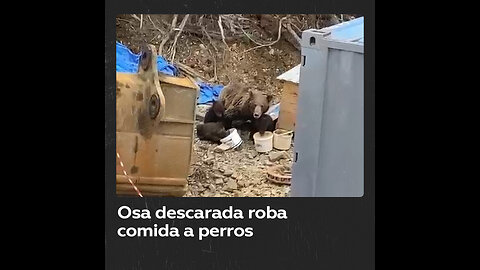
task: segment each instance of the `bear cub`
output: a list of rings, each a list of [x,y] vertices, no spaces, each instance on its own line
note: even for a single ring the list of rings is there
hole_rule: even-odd
[[[209,109],[205,115],[204,122],[204,123],[217,122],[223,121],[224,117],[225,109],[221,101],[214,101],[212,105]]]
[[[226,137],[228,135],[227,132],[224,127],[222,122],[207,122],[209,123],[199,124],[197,126],[197,137],[201,140],[206,140],[219,143],[221,139]]]
[[[271,116],[267,114],[262,114],[258,119],[254,119],[253,124],[251,127],[249,138],[253,140],[253,135],[257,132],[258,132],[262,135],[264,135],[265,131],[269,131],[273,132],[275,129],[276,123],[278,119],[274,120],[273,120]]]

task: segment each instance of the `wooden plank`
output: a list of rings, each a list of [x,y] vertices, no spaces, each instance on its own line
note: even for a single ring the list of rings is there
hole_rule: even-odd
[[[188,183],[187,182],[185,178],[177,178],[155,177],[146,177],[130,176],[130,178],[136,186],[137,185],[155,185],[176,186],[184,186]],[[127,177],[124,175],[117,175],[116,178],[117,184],[130,184]]]
[[[136,185],[142,195],[144,193],[164,195],[165,194],[169,194],[182,195],[186,193],[186,186],[162,186],[142,185]],[[120,193],[124,194],[125,193],[129,193],[134,194],[138,196],[138,195],[131,184],[118,184],[117,182],[116,188],[117,194]]]
[[[279,117],[278,121],[277,128],[288,130],[295,130],[295,125],[297,108],[298,96],[298,84],[290,82],[284,82],[284,86],[282,94],[281,101]]]
[[[142,196],[147,197],[181,197],[187,192],[183,191],[171,191],[167,192],[159,192],[155,193],[149,192],[141,192]],[[139,197],[137,193],[132,189],[132,191],[118,191],[116,192],[117,196]]]

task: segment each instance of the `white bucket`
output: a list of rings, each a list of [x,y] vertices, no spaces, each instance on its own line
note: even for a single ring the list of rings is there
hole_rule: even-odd
[[[228,130],[227,131],[228,136],[220,140],[220,142],[227,145],[231,147],[231,149],[235,149],[237,147],[243,142],[240,136],[235,128],[232,128]]]
[[[293,135],[293,132],[288,132],[288,130],[278,129],[273,132],[273,145],[275,149],[284,150],[286,150],[290,149]],[[283,133],[286,133],[287,131],[288,133],[284,135]]]
[[[255,146],[256,151],[259,152],[267,152],[272,150],[273,140],[273,133],[269,131],[265,131],[264,135],[263,136],[258,132],[257,132],[253,135]]]

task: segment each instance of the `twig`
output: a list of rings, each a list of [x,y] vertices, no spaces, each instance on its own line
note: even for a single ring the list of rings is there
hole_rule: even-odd
[[[119,18],[115,18],[118,20],[127,22],[131,24],[133,24],[133,22],[125,19]]]
[[[218,80],[217,76],[216,59],[216,55],[214,55],[210,49],[209,50],[208,46],[202,41],[203,40],[197,37],[198,40],[207,48],[208,52],[212,55],[214,67],[214,76],[213,80],[216,81]],[[210,79],[209,81],[211,81]]]
[[[249,49],[243,52],[244,53],[249,52],[247,51],[255,50],[255,49],[267,46],[270,46],[274,44],[280,40],[281,34],[282,21],[286,19],[288,17],[284,17],[279,20],[279,25],[277,41],[276,39],[274,42],[267,44],[260,45]]]
[[[261,46],[265,44],[261,44],[252,39],[244,30],[242,27],[239,27],[241,31],[245,34],[246,37],[247,35],[247,39],[248,38],[253,42],[256,44]]]
[[[178,66],[179,69],[188,74],[191,76],[200,78],[201,79],[204,81],[209,81],[204,76],[199,74],[189,67],[184,64],[180,62],[175,62],[175,65]]]
[[[171,26],[169,31],[162,40],[158,50],[158,55],[162,56],[163,48],[163,47],[167,41],[168,41],[169,37],[173,31],[174,27],[175,28],[178,15],[179,14],[175,14],[173,18]]]
[[[301,38],[299,37],[298,36],[293,29],[292,29],[290,24],[287,24],[286,27],[287,29],[297,41],[300,45],[301,41]]]
[[[294,23],[290,21],[290,24],[294,26],[299,32],[302,32],[302,30]]]
[[[207,37],[208,38],[210,43],[217,53],[218,53],[218,50],[214,44],[213,45],[212,39],[208,33],[205,29],[204,25],[203,27],[202,25],[202,33],[204,33]]]
[[[229,48],[225,40],[225,37],[223,28],[221,18],[222,18],[221,15],[219,15],[218,24],[221,32],[222,40],[226,47]]]
[[[186,14],[182,20],[182,21],[179,27],[179,31],[175,37],[174,40],[172,47],[173,49],[171,57],[171,62],[173,62],[175,57],[176,49],[176,43],[178,38],[182,32],[183,29],[189,16],[189,14]]]
[[[150,16],[149,14],[148,16],[147,16],[150,21],[155,29],[158,30],[163,36],[165,33],[165,31],[164,31],[155,25],[153,21]]]
[[[140,21],[142,20],[137,16],[138,15],[133,14],[131,14],[132,17]]]
[[[197,22],[197,25],[200,26],[202,25],[204,15],[202,14],[199,18]]]
[[[142,29],[143,19],[143,14],[139,15],[141,16],[140,19],[140,29]]]

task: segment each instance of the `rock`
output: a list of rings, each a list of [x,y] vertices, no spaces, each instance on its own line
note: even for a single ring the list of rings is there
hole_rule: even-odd
[[[239,187],[245,187],[246,185],[244,181],[238,181],[237,183]]]
[[[205,45],[201,44],[198,46],[203,50],[205,50],[206,49]]]
[[[223,176],[219,174],[213,173],[212,172],[212,176],[214,179],[223,178]]]
[[[227,169],[228,170],[224,170],[223,175],[228,177],[233,175],[234,171],[233,173],[233,170]]]
[[[211,156],[207,158],[203,161],[206,165],[211,165],[215,162],[214,161],[215,158]]]
[[[268,156],[270,161],[274,162],[287,157],[286,154],[287,153],[283,151],[281,152],[270,152]]]
[[[275,164],[267,160],[264,162],[264,165],[269,166],[271,166]]]
[[[211,197],[212,195],[212,193],[211,192],[207,190],[207,191],[204,192],[200,195],[203,197]]]
[[[226,151],[224,149],[220,147],[216,147],[215,149],[214,147],[214,152],[217,153],[222,153]]]
[[[225,171],[225,170],[226,169],[222,168],[217,169],[222,173],[226,172]]]
[[[219,178],[215,180],[215,184],[223,184],[223,179]]]
[[[205,144],[201,144],[200,143],[199,148],[203,150],[208,150],[209,148],[209,146]]]
[[[237,179],[238,178],[238,174],[235,172],[233,172],[233,173],[230,177],[234,179]]]
[[[234,196],[239,197],[243,197],[243,193],[241,191],[235,190],[234,192]]]
[[[216,190],[215,185],[211,184],[207,187],[211,190],[214,191]]]
[[[235,180],[231,179],[226,183],[227,190],[236,190],[237,188],[237,182]]]

